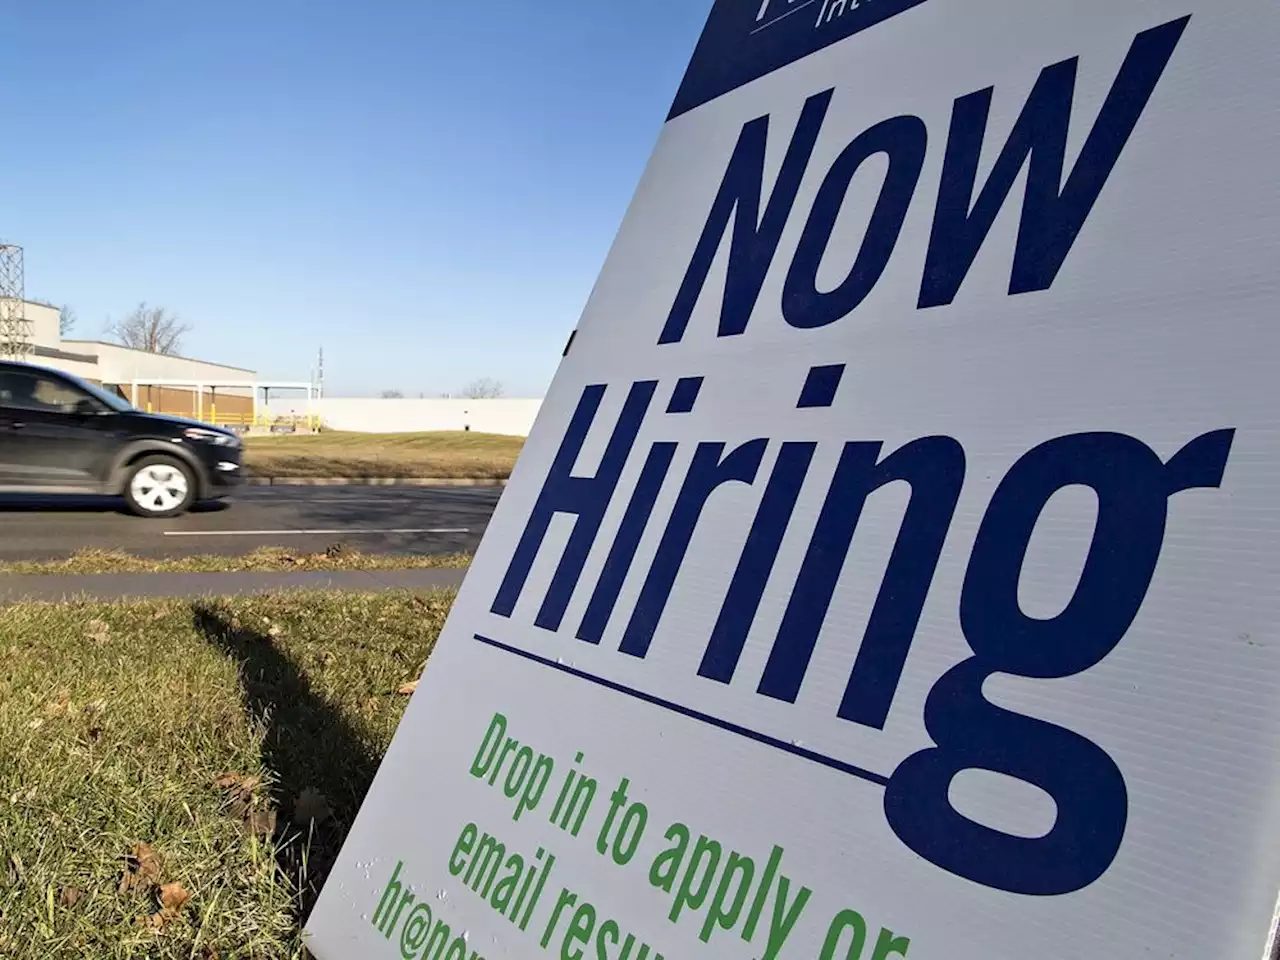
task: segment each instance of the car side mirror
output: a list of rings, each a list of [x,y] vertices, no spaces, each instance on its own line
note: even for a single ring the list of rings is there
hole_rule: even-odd
[[[73,413],[78,416],[94,416],[103,412],[101,406],[91,399],[85,398],[75,402],[73,409]]]

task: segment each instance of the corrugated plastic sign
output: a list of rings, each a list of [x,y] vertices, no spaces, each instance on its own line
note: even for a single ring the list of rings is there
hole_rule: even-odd
[[[1278,228],[1280,224],[1280,6],[1273,0],[966,0],[719,0],[629,211],[440,642],[308,927],[319,960],[405,958],[988,960],[995,958],[1261,958],[1267,950],[1280,880],[1280,440]]]

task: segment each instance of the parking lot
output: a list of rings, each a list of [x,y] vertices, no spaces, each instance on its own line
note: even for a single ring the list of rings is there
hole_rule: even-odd
[[[0,562],[60,559],[84,549],[120,550],[148,558],[202,554],[240,555],[264,546],[283,546],[316,553],[339,541],[368,553],[429,553],[470,552],[476,548],[501,494],[501,488],[363,487],[278,487],[245,488],[229,503],[203,507],[175,520],[143,520],[124,514],[121,503],[108,499],[0,498]]]

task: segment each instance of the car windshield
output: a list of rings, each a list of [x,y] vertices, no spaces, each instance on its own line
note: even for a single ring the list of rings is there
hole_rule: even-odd
[[[75,385],[106,405],[111,409],[117,412],[126,412],[134,409],[131,405],[117,394],[73,376],[67,375],[68,379],[72,381]]]

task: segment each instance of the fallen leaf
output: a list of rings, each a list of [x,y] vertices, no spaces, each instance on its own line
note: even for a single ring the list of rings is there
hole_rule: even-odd
[[[118,891],[122,893],[145,890],[157,884],[161,875],[161,865],[158,855],[149,844],[142,842],[135,846],[133,852],[125,857],[125,867]]]
[[[293,820],[296,825],[303,826],[313,822],[318,823],[323,822],[332,814],[327,799],[318,791],[312,788],[306,788],[301,793],[295,803]]]
[[[25,878],[25,869],[20,854],[14,853],[9,856],[9,870],[11,882],[16,884],[22,882]]]
[[[191,895],[180,882],[170,882],[160,887],[160,901],[163,913],[169,916],[176,916],[190,900]]]
[[[84,633],[85,637],[97,643],[101,643],[107,640],[110,635],[110,626],[101,620],[91,620],[86,623]]]
[[[84,897],[84,892],[79,888],[68,886],[61,889],[59,896],[59,902],[62,907],[70,909],[75,907]]]
[[[413,680],[402,684],[397,688],[397,692],[399,695],[408,696],[413,694],[416,690],[419,684],[419,680]]]
[[[44,718],[35,718],[28,723],[28,728],[32,730],[37,730],[44,725]]]
[[[283,632],[282,628],[278,625],[272,625],[268,631],[268,635],[273,638],[277,638],[281,636]]]
[[[147,879],[154,882],[159,880],[161,873],[161,867],[159,858],[152,847],[144,842],[135,846],[134,855],[139,864],[139,873]]]
[[[412,599],[413,604],[421,608],[426,608],[428,605],[427,601],[423,598],[415,595]]]
[[[166,610],[158,610],[152,614],[151,620],[154,622],[164,619],[168,615]]]

